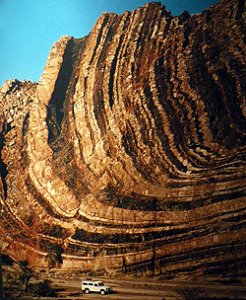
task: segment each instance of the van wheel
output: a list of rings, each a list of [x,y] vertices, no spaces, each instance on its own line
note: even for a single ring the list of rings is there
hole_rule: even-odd
[[[103,296],[105,294],[105,290],[101,290],[100,292]]]
[[[89,289],[85,289],[85,293],[88,294],[90,293]]]

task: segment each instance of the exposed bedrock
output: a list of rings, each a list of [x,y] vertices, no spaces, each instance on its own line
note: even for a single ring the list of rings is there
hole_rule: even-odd
[[[245,12],[244,1],[225,0],[199,15],[189,16],[187,12],[175,18],[159,3],[151,3],[134,11],[119,15],[106,13],[101,16],[89,35],[81,39],[62,37],[52,48],[44,71],[38,84],[14,80],[6,82],[0,90],[0,166],[1,170],[0,189],[1,204],[0,235],[10,244],[5,251],[15,259],[28,259],[33,266],[93,271],[133,273],[138,272],[176,276],[187,274],[191,276],[207,276],[244,277],[246,272],[246,257],[245,137]]]

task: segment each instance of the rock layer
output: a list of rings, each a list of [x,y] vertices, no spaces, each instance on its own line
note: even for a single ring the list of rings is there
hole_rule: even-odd
[[[187,274],[209,276],[245,276],[245,270],[245,173],[245,47],[244,43],[245,15],[244,1],[225,0],[199,15],[190,16],[186,12],[175,18],[159,3],[150,3],[139,9],[119,15],[106,13],[101,16],[89,35],[84,38],[62,37],[52,48],[43,74],[38,84],[29,82],[7,81],[1,90],[0,104],[1,124],[0,146],[1,154],[1,209],[0,234],[10,243],[6,252],[16,259],[28,259],[36,267],[58,267],[88,271],[133,273],[138,272],[163,273],[169,276]]]

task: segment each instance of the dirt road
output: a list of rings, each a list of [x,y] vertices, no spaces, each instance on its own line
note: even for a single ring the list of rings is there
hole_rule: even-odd
[[[86,295],[80,289],[80,285],[81,279],[56,279],[58,278],[52,280],[55,287],[60,289],[59,294],[59,298],[67,299],[100,299],[109,300],[113,299],[118,300],[169,300],[196,299],[221,299],[225,300],[234,299],[246,299],[246,286],[242,284],[238,285],[237,284],[231,285],[233,284],[228,285],[217,283],[181,282],[173,281],[159,281],[143,279],[118,279],[96,278],[104,281],[109,286],[113,289],[113,293],[106,295],[102,295],[93,293]]]

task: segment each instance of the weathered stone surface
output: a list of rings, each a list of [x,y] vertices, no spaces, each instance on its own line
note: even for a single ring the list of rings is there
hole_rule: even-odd
[[[62,37],[52,48],[43,74],[38,84],[29,82],[7,81],[1,90],[0,99],[1,202],[0,233],[10,243],[7,252],[16,259],[29,259],[34,266],[55,266],[85,270],[102,270],[106,272],[160,272],[173,276],[185,274],[204,275],[245,276],[245,243],[246,239],[245,222],[245,59],[246,55],[244,41],[245,18],[244,1],[225,0],[202,14],[191,16],[185,13],[175,18],[159,4],[154,3],[121,15],[103,13],[87,38]]]

